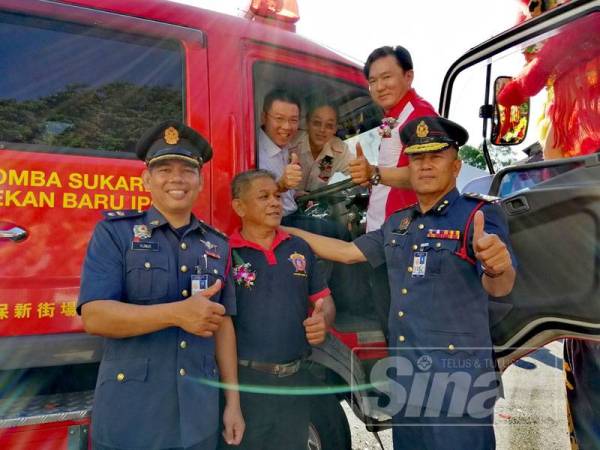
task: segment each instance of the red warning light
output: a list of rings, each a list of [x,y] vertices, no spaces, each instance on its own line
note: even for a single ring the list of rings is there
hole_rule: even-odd
[[[248,12],[247,17],[254,20],[258,20],[285,28],[294,31],[296,22],[300,19],[297,0],[252,0]]]

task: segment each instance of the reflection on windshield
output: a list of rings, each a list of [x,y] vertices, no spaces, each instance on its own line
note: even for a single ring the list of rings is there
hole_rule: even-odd
[[[515,193],[532,188],[557,176],[582,166],[582,162],[576,162],[572,163],[548,167],[538,167],[528,168],[525,166],[517,170],[506,172],[501,180],[497,195],[502,198],[506,197]]]

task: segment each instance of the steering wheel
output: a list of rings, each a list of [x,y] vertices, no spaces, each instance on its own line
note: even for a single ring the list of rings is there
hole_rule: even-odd
[[[353,182],[351,178],[311,191],[310,193],[296,198],[297,204],[305,204],[311,201],[316,201],[325,197],[332,196],[332,195],[342,191],[356,186],[354,182]]]

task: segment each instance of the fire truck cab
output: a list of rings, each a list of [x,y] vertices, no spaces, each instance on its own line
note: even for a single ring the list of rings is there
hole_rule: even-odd
[[[90,235],[103,210],[145,209],[151,202],[139,179],[143,165],[133,154],[133,145],[147,127],[166,119],[181,119],[204,135],[215,149],[212,161],[203,168],[205,189],[194,211],[202,220],[230,233],[237,223],[229,204],[229,183],[236,173],[257,166],[257,137],[263,98],[272,87],[283,86],[299,95],[304,107],[314,96],[326,97],[339,108],[338,136],[353,145],[359,139],[367,157],[376,158],[381,111],[371,102],[361,66],[290,31],[290,20],[238,18],[160,0],[0,0],[0,225],[0,449],[87,449],[89,417],[102,340],[85,334],[75,310],[81,265]],[[505,365],[545,342],[564,335],[595,337],[600,327],[598,249],[580,236],[597,240],[600,217],[597,155],[510,167],[478,183],[482,192],[501,195],[521,269],[515,293],[492,307],[492,331],[498,355]],[[351,449],[350,430],[339,400],[347,400],[369,430],[379,430],[389,417],[378,401],[382,394],[370,384],[370,370],[385,354],[385,339],[370,303],[351,297],[335,299],[338,312],[335,327],[325,344],[315,348],[307,364],[329,394],[315,397],[308,443],[310,449]],[[448,70],[441,93],[440,113],[466,126],[472,137],[480,136],[491,173],[496,167],[491,134],[495,117],[493,85],[494,75],[517,75],[523,65],[520,46],[543,40],[600,9],[600,1],[575,0],[533,20],[524,23],[470,50]],[[364,211],[368,194],[344,180],[312,195],[322,206],[305,213],[322,214],[341,222],[356,236],[364,231]],[[480,89],[480,101],[467,104],[460,92]],[[495,145],[504,152],[508,145]]]

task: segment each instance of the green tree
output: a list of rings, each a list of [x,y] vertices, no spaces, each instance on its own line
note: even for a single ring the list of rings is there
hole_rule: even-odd
[[[487,170],[486,162],[482,150],[469,145],[465,145],[460,148],[459,153],[459,158],[464,162],[469,165],[483,170]]]
[[[468,165],[487,171],[487,167],[482,147],[476,148],[469,145],[464,145],[459,151],[459,158]],[[489,146],[490,156],[494,164],[495,169],[497,170],[515,163],[517,158],[511,148],[507,146]]]

